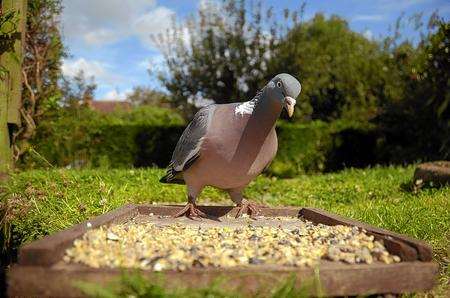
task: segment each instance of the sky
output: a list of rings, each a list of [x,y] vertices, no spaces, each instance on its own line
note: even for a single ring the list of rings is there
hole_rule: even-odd
[[[61,20],[63,39],[70,56],[64,60],[62,69],[65,76],[74,76],[80,69],[89,77],[94,75],[97,86],[95,96],[96,100],[123,100],[133,87],[138,85],[161,89],[162,87],[156,79],[148,74],[148,68],[158,69],[162,65],[163,57],[151,40],[150,35],[161,33],[171,26],[172,19],[182,22],[188,16],[196,13],[201,3],[209,0],[63,0],[64,9]],[[434,11],[438,10],[440,15],[448,21],[450,17],[450,1],[444,0],[314,0],[306,2],[305,19],[310,18],[319,12],[329,15],[336,14],[346,19],[351,29],[361,33],[369,39],[376,39],[388,34],[397,17],[404,13],[406,17],[423,12],[425,20]],[[303,1],[265,0],[265,5],[273,6],[279,13],[285,8],[298,9]],[[411,28],[406,28],[404,32],[407,38],[415,38],[418,34]]]

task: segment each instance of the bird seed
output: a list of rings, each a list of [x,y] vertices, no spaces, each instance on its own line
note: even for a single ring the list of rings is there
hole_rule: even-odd
[[[168,270],[185,270],[191,268],[249,266],[274,265],[283,266],[314,266],[322,260],[326,260],[354,264],[368,264],[379,262],[388,264],[400,262],[400,257],[390,254],[382,243],[362,229],[340,225],[332,226],[317,224],[300,219],[291,219],[287,221],[281,218],[274,218],[270,221],[265,219],[264,223],[271,222],[268,226],[255,221],[251,222],[243,220],[244,225],[193,224],[187,224],[180,222],[162,224],[157,222],[138,222],[134,221],[95,229],[89,229],[81,238],[74,241],[73,246],[66,250],[63,260],[69,263],[79,263],[96,268],[104,267],[115,268],[137,268],[157,271]]]

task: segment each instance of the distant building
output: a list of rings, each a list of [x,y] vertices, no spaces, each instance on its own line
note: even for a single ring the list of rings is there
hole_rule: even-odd
[[[110,113],[117,110],[131,110],[133,105],[129,102],[125,101],[102,100],[97,100],[89,103],[89,107],[94,110],[105,113]]]

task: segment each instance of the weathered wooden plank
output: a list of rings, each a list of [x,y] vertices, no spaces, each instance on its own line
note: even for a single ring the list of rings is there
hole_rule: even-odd
[[[17,38],[14,44],[14,52],[10,52],[0,53],[0,64],[2,68],[0,83],[0,173],[5,173],[13,166],[12,159],[11,141],[10,137],[11,133],[10,129],[12,128],[11,124],[16,125],[20,125],[20,117],[19,110],[21,103],[21,87],[22,82],[21,67],[23,52],[23,42],[25,37],[26,19],[26,14],[27,0],[2,0],[1,3],[3,12],[13,10],[17,12],[19,17],[19,21],[17,25],[18,31],[20,38]]]
[[[4,178],[4,173],[8,172],[12,165],[12,152],[10,146],[10,141],[8,128],[6,120],[7,116],[6,109],[6,104],[1,103],[6,101],[4,101],[0,90],[0,176]],[[0,88],[1,90],[1,85]]]
[[[348,219],[314,208],[285,207],[283,208],[262,208],[259,215],[266,216],[291,216],[296,217],[300,215],[306,219],[316,223],[322,223],[328,225],[333,225],[340,224],[361,227],[377,238],[383,240],[388,251],[399,256],[404,261],[412,261],[417,260],[428,261],[432,259],[426,257],[432,255],[431,249],[426,243],[398,234],[362,223],[354,220]],[[82,235],[86,230],[86,221],[70,229],[63,231],[52,236],[48,236],[23,247],[20,251],[19,258],[19,263],[30,265],[37,265],[35,255],[36,253],[42,255],[39,259],[40,264],[49,264],[54,263],[57,259],[56,255],[62,255],[64,249],[76,238]],[[144,215],[152,213],[156,215],[171,216],[183,207],[177,205],[167,206],[143,205],[128,205],[95,218],[89,221],[93,227],[95,227],[135,215],[138,213]],[[232,216],[237,212],[237,208],[230,206],[198,206],[202,211],[215,217],[220,217],[228,214]],[[42,257],[44,255],[48,255],[49,259]],[[55,249],[60,250],[55,255]]]
[[[23,48],[25,37],[27,5],[27,0],[3,0],[3,9],[6,10],[11,9],[17,12],[19,17],[17,25],[17,31],[20,38],[15,39],[14,48],[14,53],[10,53],[5,55],[3,62],[9,73],[9,84],[8,101],[7,122],[19,126],[21,122],[19,110],[21,106],[22,73]]]
[[[12,164],[10,141],[8,129],[8,104],[9,82],[9,74],[5,67],[6,63],[6,53],[0,53],[0,64],[1,68],[0,77],[0,174],[8,171]],[[3,1],[1,1],[2,9],[5,9]]]
[[[245,293],[253,294],[259,291],[269,290],[277,282],[285,281],[292,274],[296,274],[297,286],[313,281],[312,294],[317,294],[318,285],[322,286],[321,293],[329,296],[366,295],[377,293],[406,293],[432,289],[438,269],[437,263],[424,260],[419,253],[431,254],[431,249],[422,242],[411,238],[332,214],[319,209],[311,208],[289,207],[287,208],[261,208],[261,216],[301,216],[310,221],[330,225],[342,224],[360,227],[384,240],[388,250],[402,256],[402,262],[394,264],[384,264],[380,263],[351,265],[338,262],[322,261],[316,269],[275,266],[240,267],[223,269],[215,268],[192,269],[182,272],[168,271],[164,273],[169,286],[181,285],[191,287],[205,286],[219,277],[225,278],[227,288],[239,289]],[[12,267],[9,273],[8,292],[10,296],[77,296],[81,294],[73,285],[74,280],[82,280],[103,284],[119,276],[122,270],[102,268],[96,269],[77,264],[67,264],[61,261],[66,248],[87,230],[87,221],[67,230],[34,242],[21,248],[19,254],[19,264]],[[128,205],[88,221],[92,228],[150,214],[159,215],[173,215],[183,206]],[[233,215],[237,209],[232,206],[200,206],[201,210],[213,216]],[[150,271],[141,271],[151,278],[154,273]]]
[[[310,268],[299,269],[295,268],[237,268],[224,270],[216,269],[195,269],[183,272],[169,271],[164,273],[165,286],[171,288],[179,286],[196,288],[205,286],[218,279],[223,280],[223,286],[229,289],[236,290],[249,295],[271,291],[275,287],[295,274],[297,288],[305,285],[312,295],[322,294],[328,296],[364,295],[389,293],[396,294],[430,290],[434,284],[434,277],[439,269],[435,263],[407,262],[390,265],[383,264],[361,265],[325,264],[319,267],[316,272]],[[85,281],[97,284],[104,285],[118,277],[124,271],[113,269],[95,269],[91,268],[61,269],[27,266],[13,266],[8,275],[8,296],[52,296],[77,297],[83,294],[73,285],[77,281]],[[140,271],[151,279],[155,279],[155,273],[147,271]]]

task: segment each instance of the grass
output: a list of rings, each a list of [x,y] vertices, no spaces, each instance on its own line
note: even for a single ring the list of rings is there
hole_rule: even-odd
[[[114,280],[105,286],[87,282],[74,282],[75,286],[79,288],[85,295],[92,297],[114,298],[125,297],[155,297],[174,298],[178,297],[191,298],[211,297],[212,298],[235,298],[244,297],[239,289],[231,289],[223,290],[227,280],[218,278],[206,287],[201,287],[194,290],[182,287],[169,289],[164,287],[164,275],[158,276],[151,281],[138,272],[128,272],[124,271],[120,278]],[[271,285],[272,289],[266,289],[256,294],[257,297],[278,298],[284,298],[297,297],[295,298],[310,297],[314,282],[305,282],[301,287],[296,287],[296,276],[292,275],[284,281],[278,284]]]
[[[335,173],[310,176],[302,176],[292,179],[278,179],[274,177],[260,177],[250,185],[246,191],[246,196],[269,205],[313,206],[420,239],[427,241],[433,247],[435,260],[440,264],[440,284],[436,290],[438,294],[449,289],[450,269],[448,265],[450,257],[450,187],[424,189],[416,193],[409,191],[409,184],[415,168],[410,167],[377,167],[369,169],[350,169]],[[185,187],[176,185],[162,185],[157,181],[163,173],[162,169],[128,170],[34,170],[13,174],[10,180],[0,186],[0,197],[4,214],[2,221],[2,246],[7,249],[13,249],[23,244],[71,226],[84,220],[114,209],[127,203],[170,202],[185,202]],[[226,194],[208,187],[198,200],[200,204],[207,202],[218,202],[231,203]]]

